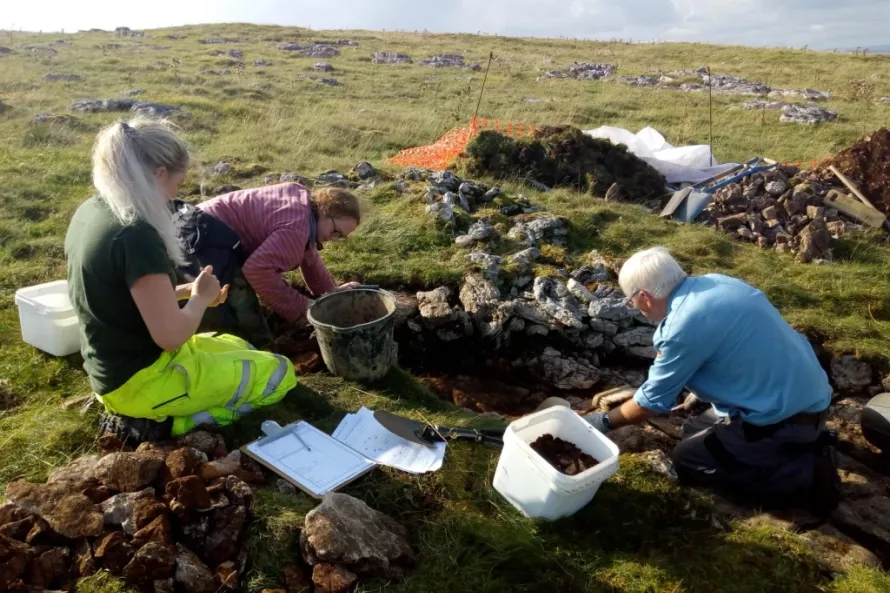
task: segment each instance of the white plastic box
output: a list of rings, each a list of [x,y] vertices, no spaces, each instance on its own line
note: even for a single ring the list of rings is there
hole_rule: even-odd
[[[617,472],[619,464],[618,447],[569,408],[560,406],[545,409],[512,422],[504,433],[504,447],[497,466],[493,487],[526,516],[550,520],[572,515],[590,502],[603,482]],[[597,465],[574,476],[564,475],[531,448],[530,444],[546,433],[570,442],[600,461]]]
[[[44,284],[21,289],[16,292],[15,301],[18,308],[23,341],[43,351],[55,356],[66,356],[77,352],[80,348],[79,322],[69,298],[66,279]]]

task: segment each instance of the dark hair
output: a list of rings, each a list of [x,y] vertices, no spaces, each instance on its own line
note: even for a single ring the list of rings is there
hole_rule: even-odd
[[[361,212],[358,198],[350,192],[340,188],[323,188],[314,193],[311,197],[312,202],[315,206],[319,215],[337,218],[353,218],[357,223],[361,223]]]

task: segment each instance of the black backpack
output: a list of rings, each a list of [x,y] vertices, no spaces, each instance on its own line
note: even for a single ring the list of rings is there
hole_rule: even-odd
[[[247,256],[238,236],[231,227],[191,204],[180,200],[175,200],[171,203],[174,210],[174,220],[188,264],[177,267],[177,282],[182,284],[194,281],[204,266],[211,265],[221,285],[231,284],[234,276],[235,270],[243,264]]]

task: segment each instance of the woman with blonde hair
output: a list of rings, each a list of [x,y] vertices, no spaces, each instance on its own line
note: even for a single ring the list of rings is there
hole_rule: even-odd
[[[105,427],[136,441],[180,435],[200,424],[226,425],[255,408],[278,402],[297,384],[293,366],[283,357],[255,350],[246,342],[232,336],[194,335],[206,309],[226,301],[227,287],[221,287],[211,267],[204,268],[193,283],[177,287],[174,269],[185,261],[169,205],[186,175],[190,159],[187,147],[166,122],[138,118],[114,124],[100,131],[93,150],[93,181],[98,194],[84,202],[74,214],[65,240],[70,298],[79,318],[84,366],[96,395],[108,411]],[[178,300],[188,300],[182,308]]]

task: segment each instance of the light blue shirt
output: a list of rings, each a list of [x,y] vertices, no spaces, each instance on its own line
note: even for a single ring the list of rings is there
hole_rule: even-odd
[[[634,398],[640,406],[657,413],[667,413],[675,405],[679,394],[685,386],[704,401],[711,403],[718,414],[740,417],[751,424],[762,426],[776,423],[800,412],[816,413],[826,409],[830,401],[831,389],[826,375],[807,340],[790,326],[762,292],[737,279],[715,274],[686,278],[669,297],[666,318],[658,325],[653,338],[657,356],[646,381],[637,391]]]

